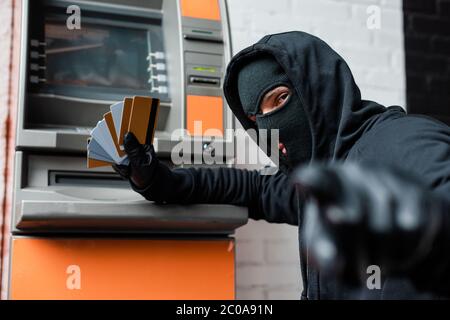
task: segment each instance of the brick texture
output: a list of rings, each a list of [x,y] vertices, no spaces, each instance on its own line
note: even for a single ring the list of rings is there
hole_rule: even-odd
[[[450,0],[403,0],[404,12],[405,54],[407,88],[407,104],[410,112],[424,114],[432,116],[450,124]]]
[[[7,238],[3,235],[6,234],[9,221],[7,216],[8,204],[7,198],[11,195],[7,187],[7,182],[9,171],[9,160],[7,156],[8,152],[8,129],[10,97],[10,83],[11,73],[10,74],[11,63],[12,17],[13,8],[12,6],[13,0],[0,0],[0,21],[2,21],[2,26],[0,29],[0,272],[0,291],[2,294],[5,292],[4,283],[1,279],[3,273],[3,278],[6,278],[5,267],[7,263],[7,251],[6,246]]]

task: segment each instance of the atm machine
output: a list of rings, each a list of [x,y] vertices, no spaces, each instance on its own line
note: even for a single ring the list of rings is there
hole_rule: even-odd
[[[154,148],[160,158],[170,164],[171,149],[181,141],[185,143],[202,142],[202,151],[192,151],[192,158],[212,153],[223,158],[226,164],[233,156],[233,134],[228,131],[234,127],[233,117],[224,100],[221,89],[225,68],[231,52],[226,0],[23,0],[20,87],[17,127],[12,228],[8,295],[10,299],[235,299],[235,252],[233,232],[248,221],[247,209],[222,205],[195,205],[191,206],[159,205],[146,201],[131,190],[128,184],[109,168],[91,170],[86,167],[86,142],[90,131],[113,103],[127,96],[150,95],[162,101]],[[195,121],[202,121],[204,131],[194,132]],[[209,128],[221,133],[211,138],[204,134]]]

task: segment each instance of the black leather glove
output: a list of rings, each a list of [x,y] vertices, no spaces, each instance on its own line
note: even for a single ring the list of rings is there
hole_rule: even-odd
[[[438,197],[409,175],[405,173],[378,167],[363,167],[353,164],[335,164],[331,165],[314,165],[296,170],[293,179],[305,201],[304,229],[302,235],[312,259],[323,275],[336,276],[344,282],[351,285],[362,285],[367,279],[367,268],[372,265],[379,266],[383,275],[393,275],[398,274],[410,276],[419,288],[441,292],[448,292],[450,267],[449,235],[450,231],[448,205],[447,200]]]
[[[124,148],[130,162],[128,166],[118,165],[113,165],[113,169],[123,177],[124,179],[129,180],[139,189],[143,189],[149,186],[154,178],[156,170],[160,164],[155,153],[153,145],[141,145],[133,133],[127,133],[124,138]]]
[[[152,145],[141,145],[135,136],[131,133],[127,133],[124,139],[124,147],[130,162],[128,166],[118,165],[113,165],[113,169],[125,179],[129,181],[133,190],[141,194],[145,199],[159,203],[191,203],[192,191],[194,184],[194,179],[190,169],[171,169],[166,165],[159,161]]]

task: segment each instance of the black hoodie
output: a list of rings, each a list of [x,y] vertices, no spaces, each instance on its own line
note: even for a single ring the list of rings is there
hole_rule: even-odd
[[[362,100],[359,89],[346,62],[322,40],[301,31],[265,36],[261,41],[237,54],[229,64],[224,85],[225,96],[233,112],[246,129],[256,128],[243,112],[237,88],[237,76],[241,67],[253,58],[263,54],[271,54],[282,67],[293,85],[309,118],[313,139],[313,160],[336,161],[369,162],[401,168],[418,177],[428,187],[450,200],[450,128],[434,119],[418,116],[407,116],[401,107],[386,108],[374,102]],[[146,190],[139,190],[147,199],[172,203],[201,203],[232,204],[249,207],[249,217],[256,220],[264,219],[269,222],[297,225],[301,234],[303,218],[302,201],[286,175],[280,172],[273,176],[264,176],[255,171],[222,168],[218,169],[174,169],[168,179],[167,173],[161,173]],[[381,290],[350,289],[333,280],[323,280],[318,272],[308,262],[308,253],[300,242],[300,260],[304,288],[302,299],[335,299],[358,298],[383,299],[398,298],[426,298],[434,296],[416,290],[412,282],[407,279],[384,278]]]

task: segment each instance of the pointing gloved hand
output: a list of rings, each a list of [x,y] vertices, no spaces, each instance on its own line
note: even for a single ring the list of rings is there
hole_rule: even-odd
[[[389,169],[375,167],[363,167],[353,164],[335,164],[333,165],[314,165],[297,170],[294,175],[294,181],[301,195],[305,198],[304,227],[302,236],[311,258],[323,275],[335,277],[350,285],[362,285],[367,279],[367,268],[372,265],[380,266],[383,276],[396,274],[409,276],[417,286],[425,289],[441,281],[447,288],[449,276],[443,277],[444,272],[450,273],[449,242],[450,232],[448,204],[407,174]]]
[[[160,165],[155,153],[153,145],[141,145],[133,133],[127,133],[124,138],[124,147],[125,151],[128,156],[130,163],[128,166],[120,165],[113,165],[113,169],[125,179],[130,180],[138,189],[143,189],[150,185],[155,176],[156,169]]]

